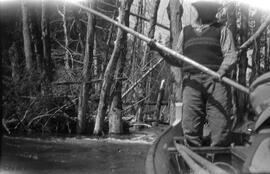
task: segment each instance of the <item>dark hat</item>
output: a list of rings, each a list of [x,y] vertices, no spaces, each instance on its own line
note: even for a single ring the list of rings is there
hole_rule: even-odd
[[[216,15],[220,7],[222,7],[222,4],[219,3],[214,1],[198,1],[191,4],[196,8],[196,9],[198,13],[198,17],[202,20],[203,23],[210,23],[215,21],[216,19]]]
[[[250,89],[250,101],[252,106],[256,113],[259,117],[255,124],[255,131],[257,131],[270,117],[270,72],[268,72],[259,77],[251,84]]]

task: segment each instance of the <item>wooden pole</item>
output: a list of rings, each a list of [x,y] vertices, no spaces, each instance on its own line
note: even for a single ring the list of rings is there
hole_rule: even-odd
[[[222,77],[216,72],[198,63],[183,55],[178,53],[171,49],[166,47],[159,43],[155,43],[157,48],[168,53],[177,59],[178,59],[187,63],[208,74],[215,77],[220,79],[225,83],[234,87],[244,92],[245,93],[249,94],[249,89],[246,87],[226,77]],[[92,9],[90,9],[78,3],[73,1],[70,1],[68,2],[88,12],[98,16],[104,19],[105,20],[110,22],[129,33],[135,36],[148,43],[152,41],[153,40],[144,35],[136,32],[132,29],[124,25],[97,11]]]

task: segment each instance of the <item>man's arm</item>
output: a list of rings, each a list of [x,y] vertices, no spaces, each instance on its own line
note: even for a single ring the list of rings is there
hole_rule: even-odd
[[[221,48],[224,58],[222,63],[218,71],[216,72],[218,73],[222,76],[229,72],[235,64],[237,60],[237,55],[235,46],[233,36],[231,32],[227,27],[223,27],[221,31],[221,36],[220,40]]]
[[[182,61],[175,57],[157,48],[156,47],[154,41],[152,41],[148,44],[151,49],[155,50],[164,58],[166,62],[173,66],[180,67],[182,67]],[[177,45],[175,51],[181,54],[183,53],[182,49],[183,45],[182,47],[183,41],[183,33],[181,30],[181,32],[178,39]]]

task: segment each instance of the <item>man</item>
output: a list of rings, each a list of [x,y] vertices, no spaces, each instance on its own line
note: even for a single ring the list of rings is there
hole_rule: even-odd
[[[211,133],[211,146],[226,146],[230,144],[230,122],[231,105],[230,88],[209,75],[201,72],[196,68],[169,55],[157,49],[167,62],[175,66],[182,67],[184,73],[183,82],[183,114],[182,127],[187,145],[192,146],[202,146],[203,127],[206,119],[208,122]],[[179,37],[176,51],[209,68],[218,73],[222,76],[227,75],[236,61],[237,56],[232,34],[228,28],[219,24],[216,19],[216,15],[222,4],[212,1],[199,1],[192,4],[198,12],[198,16],[195,24],[184,27]],[[148,44],[152,49],[156,48],[153,41]]]

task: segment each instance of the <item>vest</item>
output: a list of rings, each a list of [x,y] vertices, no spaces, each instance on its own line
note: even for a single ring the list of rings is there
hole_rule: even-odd
[[[218,70],[223,60],[223,57],[220,44],[221,27],[213,26],[211,26],[204,31],[200,34],[196,33],[191,25],[189,25],[183,28],[184,35],[183,46],[183,54],[188,57],[197,62],[205,66],[214,71]],[[197,73],[201,71],[199,70],[198,70],[192,66],[184,62],[183,67],[184,72]]]

